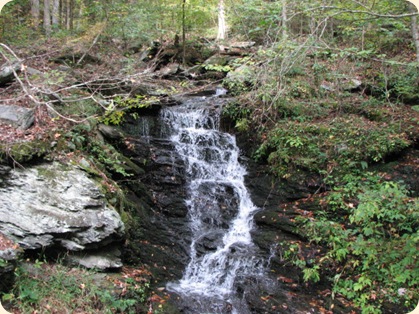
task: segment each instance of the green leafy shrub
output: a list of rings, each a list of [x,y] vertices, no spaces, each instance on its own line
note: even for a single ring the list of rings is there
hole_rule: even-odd
[[[409,197],[407,188],[402,184],[390,181],[384,181],[378,176],[367,174],[361,177],[346,176],[339,187],[335,188],[325,200],[325,211],[317,214],[315,218],[300,218],[302,231],[313,242],[327,247],[327,251],[317,257],[314,268],[305,268],[303,272],[305,280],[319,281],[315,272],[320,269],[329,279],[333,284],[333,296],[342,295],[351,300],[362,309],[362,313],[381,313],[384,304],[396,304],[413,309],[419,297],[419,262],[417,256],[417,251],[419,243],[419,199]],[[340,218],[333,219],[333,212],[338,212]]]
[[[150,104],[156,101],[156,97],[148,97],[141,95],[137,95],[133,98],[124,99],[120,97],[116,97],[114,101],[107,107],[104,115],[101,120],[101,122],[107,125],[119,125],[124,122],[125,115],[126,113],[135,109],[144,108],[148,107]]]
[[[406,135],[398,129],[397,125],[388,124],[382,125],[369,121],[363,117],[352,116],[324,120],[320,122],[309,122],[301,123],[297,121],[282,121],[276,124],[275,128],[267,134],[265,140],[255,154],[256,159],[266,158],[277,175],[288,177],[293,171],[304,169],[321,174],[330,173],[334,171],[344,173],[356,169],[366,168],[369,162],[378,162],[390,154],[398,152],[409,145]]]
[[[101,171],[105,173],[109,173],[118,174],[127,177],[132,176],[128,169],[129,167],[125,165],[129,162],[112,144],[105,143],[97,139],[93,132],[94,128],[90,123],[83,123],[75,126],[65,134],[65,138],[69,141],[67,145],[70,149],[77,150],[82,153],[85,153],[88,159]],[[93,124],[97,122],[92,122]]]
[[[2,301],[23,313],[32,313],[34,310],[40,313],[75,312],[92,313],[136,313],[136,304],[145,302],[147,297],[149,282],[138,282],[131,278],[127,278],[124,282],[119,282],[124,288],[123,294],[117,294],[114,290],[112,284],[104,282],[102,284],[107,286],[97,287],[97,279],[94,279],[94,272],[84,270],[75,268],[68,268],[59,264],[55,265],[48,264],[37,260],[32,266],[18,267],[16,271],[16,282],[11,293],[2,295]]]
[[[223,111],[222,112],[223,118],[227,118],[232,120],[235,124],[235,128],[240,132],[244,132],[248,131],[250,126],[251,120],[251,116],[252,110],[249,108],[240,105],[234,102],[232,102],[223,107]]]
[[[209,64],[208,64],[204,66],[205,70],[211,71],[226,72],[230,72],[232,69],[233,68],[229,65],[210,64]]]
[[[419,77],[418,64],[414,65],[409,65],[405,67],[395,67],[393,74],[389,77],[390,93],[393,97],[400,101],[407,103],[416,103],[419,99]]]

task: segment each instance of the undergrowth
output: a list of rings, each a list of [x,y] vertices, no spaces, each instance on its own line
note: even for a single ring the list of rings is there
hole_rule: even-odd
[[[408,188],[401,182],[387,181],[370,171],[372,165],[389,161],[416,145],[419,137],[419,115],[412,104],[417,103],[419,73],[415,62],[402,62],[386,59],[386,55],[377,55],[374,49],[361,50],[354,48],[323,48],[321,43],[314,44],[308,40],[303,43],[279,43],[252,56],[254,63],[258,64],[251,76],[237,75],[237,82],[232,82],[234,75],[227,76],[226,85],[234,89],[233,94],[239,94],[236,100],[224,108],[223,114],[233,121],[236,131],[259,136],[252,156],[257,162],[269,165],[270,171],[278,177],[287,180],[313,175],[319,179],[320,188],[324,191],[316,210],[298,218],[295,232],[308,240],[303,247],[310,253],[304,254],[302,245],[297,243],[282,243],[281,261],[292,264],[301,270],[301,279],[307,283],[328,282],[332,288],[331,300],[344,296],[365,314],[384,313],[389,306],[408,312],[417,305],[419,284],[419,263],[417,253],[419,244],[418,199],[410,196]]]
[[[77,268],[69,268],[60,264],[51,265],[41,261],[37,260],[32,264],[22,264],[15,270],[16,281],[11,292],[2,296],[2,302],[8,308],[21,313],[62,313],[69,311],[73,313],[138,313],[141,304],[145,304],[149,286],[148,281],[142,278],[139,282],[135,277],[127,279],[123,282],[119,280],[119,288],[109,279],[103,279],[99,285],[94,272]]]
[[[419,200],[409,196],[409,192],[403,184],[384,180],[380,177],[371,173],[367,173],[361,176],[347,175],[329,194],[323,201],[323,210],[318,212],[312,217],[298,217],[300,233],[308,237],[312,244],[320,245],[326,250],[318,250],[317,256],[308,265],[305,260],[297,256],[298,249],[289,246],[284,254],[286,258],[302,269],[304,281],[316,282],[324,278],[332,283],[332,299],[342,295],[360,308],[363,314],[383,313],[384,305],[395,304],[411,311],[417,304],[419,283],[419,261],[417,255],[417,250],[419,243]]]

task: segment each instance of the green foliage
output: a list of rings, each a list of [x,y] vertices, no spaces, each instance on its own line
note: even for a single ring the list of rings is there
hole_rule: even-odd
[[[390,96],[398,102],[411,103],[416,103],[419,99],[419,68],[417,64],[411,64],[406,66],[394,66],[391,75],[387,78],[388,84],[387,88]]]
[[[11,160],[13,162],[23,163],[31,161],[43,157],[47,155],[51,152],[51,146],[50,142],[46,139],[40,140],[35,140],[31,142],[20,142],[9,144],[0,144],[0,161],[7,162]]]
[[[250,127],[251,119],[250,117],[252,112],[250,109],[239,105],[239,104],[232,102],[223,107],[223,109],[222,113],[224,117],[227,117],[235,122],[235,128],[240,132],[244,132],[248,131]]]
[[[270,38],[275,38],[279,32],[281,11],[282,11],[281,3],[278,1],[272,1],[268,2],[260,0],[248,0],[244,1],[242,0],[235,3],[234,10],[235,14],[231,16],[232,23],[232,31],[238,35],[260,43],[266,41]]]
[[[78,124],[65,134],[65,139],[68,139],[67,145],[69,150],[77,150],[80,152],[87,154],[87,158],[101,171],[105,173],[110,173],[122,175],[124,177],[132,176],[126,165],[126,160],[122,154],[112,145],[108,143],[105,143],[99,140],[92,134],[93,129],[90,123],[84,123],[82,124]]]
[[[125,99],[120,97],[116,97],[114,101],[107,107],[104,115],[101,120],[101,122],[107,125],[119,125],[124,122],[124,118],[127,111],[131,111],[137,109],[143,108],[147,108],[151,104],[156,101],[156,97],[148,97],[141,95],[136,95],[136,98],[131,98]]]
[[[125,177],[133,176],[129,173],[125,169],[123,158],[121,154],[112,146],[108,144],[102,144],[98,142],[94,141],[89,144],[89,156],[96,164],[103,165],[107,171],[112,171]]]
[[[318,265],[313,266],[315,267],[309,268],[304,268],[303,271],[303,278],[305,282],[309,281],[316,282],[320,281],[320,275],[319,270],[320,266]]]
[[[235,128],[240,132],[244,132],[249,131],[249,127],[250,121],[248,119],[244,118],[241,119],[236,121],[236,123]]]
[[[230,72],[232,69],[232,67],[228,65],[209,64],[208,64],[204,66],[205,70],[213,71],[224,72]]]
[[[326,207],[325,212],[317,214],[316,219],[300,218],[302,230],[312,242],[323,244],[327,247],[327,251],[317,257],[314,267],[303,270],[304,280],[318,281],[316,270],[321,270],[333,283],[333,295],[342,295],[351,300],[362,309],[362,313],[381,313],[381,309],[384,303],[393,303],[413,309],[419,296],[419,262],[417,258],[417,250],[419,243],[419,211],[419,199],[408,197],[408,191],[403,184],[390,181],[383,181],[380,177],[370,174],[360,177],[350,175],[345,177],[340,186],[336,187],[329,195],[325,201]],[[338,274],[332,274],[326,270],[332,268],[337,270]],[[338,211],[341,218],[337,220],[333,213]]]
[[[4,259],[0,258],[0,267],[6,267],[8,265],[8,261]]]
[[[277,175],[287,177],[295,170],[304,169],[322,174],[334,171],[345,173],[357,169],[365,168],[367,163],[380,161],[388,155],[399,151],[408,146],[409,142],[403,132],[399,131],[397,124],[379,125],[358,116],[351,116],[346,118],[337,118],[320,122],[309,122],[301,123],[297,121],[287,121],[279,122],[273,130],[268,133],[265,140],[255,154],[255,158],[260,160],[266,158]]]
[[[136,313],[136,305],[146,301],[149,286],[148,282],[139,282],[135,281],[131,278],[126,279],[125,283],[121,283],[124,287],[125,292],[121,295],[112,292],[113,287],[98,287],[94,278],[94,273],[79,269],[69,269],[59,264],[53,265],[38,262],[34,264],[35,271],[27,271],[28,266],[22,267],[18,267],[16,271],[16,281],[11,293],[3,295],[2,301],[7,302],[24,313],[30,313],[35,309],[43,313],[49,313],[65,311],[91,313]]]

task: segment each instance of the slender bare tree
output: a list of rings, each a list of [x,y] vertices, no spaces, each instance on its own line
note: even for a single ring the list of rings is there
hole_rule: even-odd
[[[186,62],[186,0],[183,0],[182,3],[182,62],[185,66]]]
[[[285,40],[288,36],[288,23],[287,8],[287,0],[282,0],[282,35]]]
[[[411,32],[413,40],[415,45],[416,51],[416,61],[419,62],[419,32],[418,27],[419,29],[418,22],[418,15],[413,15],[411,18]],[[416,7],[412,4],[409,3],[409,10],[411,13],[415,13],[417,11]]]
[[[225,18],[225,13],[224,0],[219,0],[218,9],[218,25],[217,40],[222,40],[226,39],[226,30],[227,28]]]
[[[44,0],[44,17],[43,21],[44,29],[46,35],[48,38],[51,34],[51,23],[50,4],[50,0]]]
[[[73,1],[71,0],[65,0],[66,10],[65,19],[66,23],[66,29],[69,30],[73,29]]]
[[[40,5],[39,0],[31,0],[31,9],[32,23],[34,28],[36,29],[39,27],[40,19]]]
[[[60,0],[53,0],[52,11],[52,24],[55,28],[59,27],[60,21]]]

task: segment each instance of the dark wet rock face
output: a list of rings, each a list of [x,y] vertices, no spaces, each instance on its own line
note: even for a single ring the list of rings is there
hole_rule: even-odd
[[[188,251],[190,235],[187,225],[187,208],[185,202],[186,191],[184,173],[184,164],[174,150],[173,145],[164,134],[164,126],[160,120],[157,112],[150,112],[149,115],[142,116],[140,120],[132,121],[126,125],[124,131],[130,135],[124,141],[128,144],[122,149],[125,156],[129,157],[132,162],[144,169],[144,173],[125,183],[130,192],[128,196],[131,201],[137,205],[137,214],[140,226],[133,236],[137,243],[132,245],[132,251],[125,251],[125,257],[135,262],[141,262],[151,267],[157,284],[162,285],[166,282],[180,277],[188,259]]]
[[[14,272],[20,256],[22,252],[17,244],[5,235],[0,232],[0,292],[8,292],[13,286],[15,276]]]

